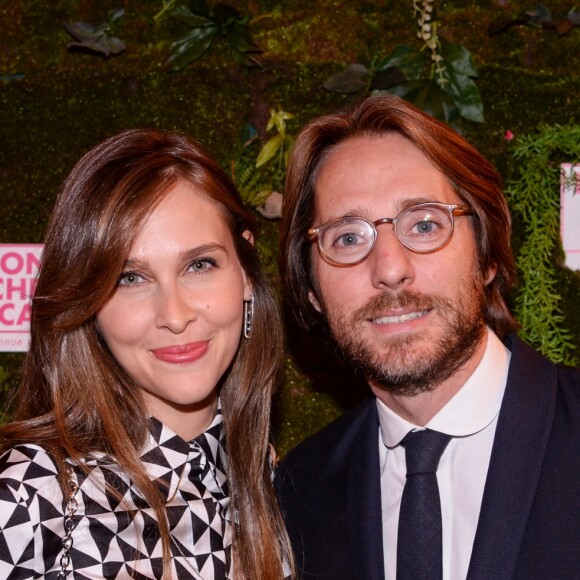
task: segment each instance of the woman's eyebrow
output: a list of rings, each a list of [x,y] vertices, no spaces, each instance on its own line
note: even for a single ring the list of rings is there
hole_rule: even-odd
[[[184,261],[188,261],[197,259],[209,253],[222,252],[227,255],[228,253],[227,249],[222,245],[218,243],[207,243],[209,244],[204,244],[183,252],[181,254],[184,260]]]
[[[192,261],[210,253],[221,252],[228,254],[227,249],[222,244],[216,243],[209,243],[207,244],[203,244],[194,248],[180,252],[180,257],[184,262]],[[128,258],[123,265],[123,269],[139,269],[148,267],[150,262],[146,259],[143,260],[138,258]]]

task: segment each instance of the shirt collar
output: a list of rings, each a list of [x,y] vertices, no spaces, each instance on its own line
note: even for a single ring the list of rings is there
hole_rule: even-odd
[[[149,434],[142,452],[140,458],[150,478],[161,481],[160,489],[166,500],[174,496],[179,486],[184,470],[188,463],[193,464],[206,485],[219,489],[225,484],[226,456],[224,445],[225,432],[223,426],[223,416],[218,404],[218,410],[210,426],[192,441],[186,441],[154,417],[149,417]]]
[[[488,426],[495,418],[499,412],[505,388],[511,353],[503,344],[492,330],[488,328],[486,349],[478,366],[463,386],[428,423],[425,427],[456,437],[472,435]],[[409,431],[422,428],[404,419],[398,415],[377,398],[377,404],[382,440],[387,447],[396,447]]]

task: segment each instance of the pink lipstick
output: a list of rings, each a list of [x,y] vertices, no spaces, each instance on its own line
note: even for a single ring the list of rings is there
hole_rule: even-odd
[[[154,349],[150,351],[156,358],[164,362],[175,364],[186,364],[194,362],[204,356],[209,347],[209,341],[204,341],[202,342],[190,343],[183,345]]]

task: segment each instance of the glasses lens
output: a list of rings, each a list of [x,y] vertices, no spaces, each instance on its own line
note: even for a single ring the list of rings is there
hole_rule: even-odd
[[[331,260],[337,263],[344,264],[353,263],[364,258],[369,253],[373,246],[375,237],[375,231],[371,225],[362,219],[354,218],[344,218],[327,226],[322,233],[320,239],[320,243],[323,253]]]
[[[428,252],[444,244],[451,234],[452,228],[452,219],[449,212],[446,209],[435,206],[424,206],[422,207],[411,207],[400,215],[397,221],[396,228],[397,235],[402,243],[412,250],[420,252]]]

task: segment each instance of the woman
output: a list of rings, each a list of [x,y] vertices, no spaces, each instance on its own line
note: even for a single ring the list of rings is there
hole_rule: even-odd
[[[277,309],[253,247],[254,223],[227,177],[199,145],[179,136],[152,130],[130,130],[95,147],[76,165],[62,187],[47,232],[39,280],[32,306],[31,339],[14,422],[0,428],[3,451],[0,461],[0,577],[105,578],[204,578],[279,579],[292,562],[287,538],[272,490],[268,446],[270,405],[281,341]]]

